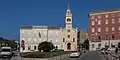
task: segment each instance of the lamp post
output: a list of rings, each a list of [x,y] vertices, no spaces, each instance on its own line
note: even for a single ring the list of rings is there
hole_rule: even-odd
[[[51,54],[51,60],[52,60],[52,50],[50,50]],[[50,48],[52,48],[52,44],[50,44]],[[49,41],[52,43],[52,40]]]

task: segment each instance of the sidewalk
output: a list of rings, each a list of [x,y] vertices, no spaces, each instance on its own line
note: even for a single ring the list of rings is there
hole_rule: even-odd
[[[119,60],[120,52],[117,53],[117,55],[114,51],[110,51],[109,54],[110,56],[108,57],[111,57],[111,60]]]

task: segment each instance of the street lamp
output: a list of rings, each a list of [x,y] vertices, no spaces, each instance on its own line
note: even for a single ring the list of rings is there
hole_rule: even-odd
[[[50,50],[51,54],[51,60],[52,60],[52,50]],[[50,44],[50,48],[52,48],[52,44]],[[52,43],[52,40],[49,41]]]

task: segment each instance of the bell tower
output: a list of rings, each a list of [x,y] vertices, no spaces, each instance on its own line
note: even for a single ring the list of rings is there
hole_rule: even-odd
[[[68,3],[68,7],[66,12],[65,21],[65,27],[68,28],[72,28],[72,14],[70,9],[70,5]]]

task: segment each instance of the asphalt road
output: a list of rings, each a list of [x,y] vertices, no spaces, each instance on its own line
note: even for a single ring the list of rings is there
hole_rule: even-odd
[[[89,52],[88,52],[82,55],[78,58],[72,58],[68,57],[60,60],[107,60],[104,56],[100,54],[100,52],[95,51],[91,51]],[[21,57],[20,57],[18,52],[15,52],[15,54],[10,60],[21,60]],[[0,60],[8,60],[10,59],[1,59],[0,57]]]
[[[21,60],[21,57],[20,57],[18,52],[13,52],[15,53],[14,56],[13,55],[10,59],[8,58],[0,58],[0,60]]]
[[[100,52],[95,51],[91,51],[83,55],[78,58],[71,58],[68,60],[106,60],[106,59],[102,54],[101,56]]]

